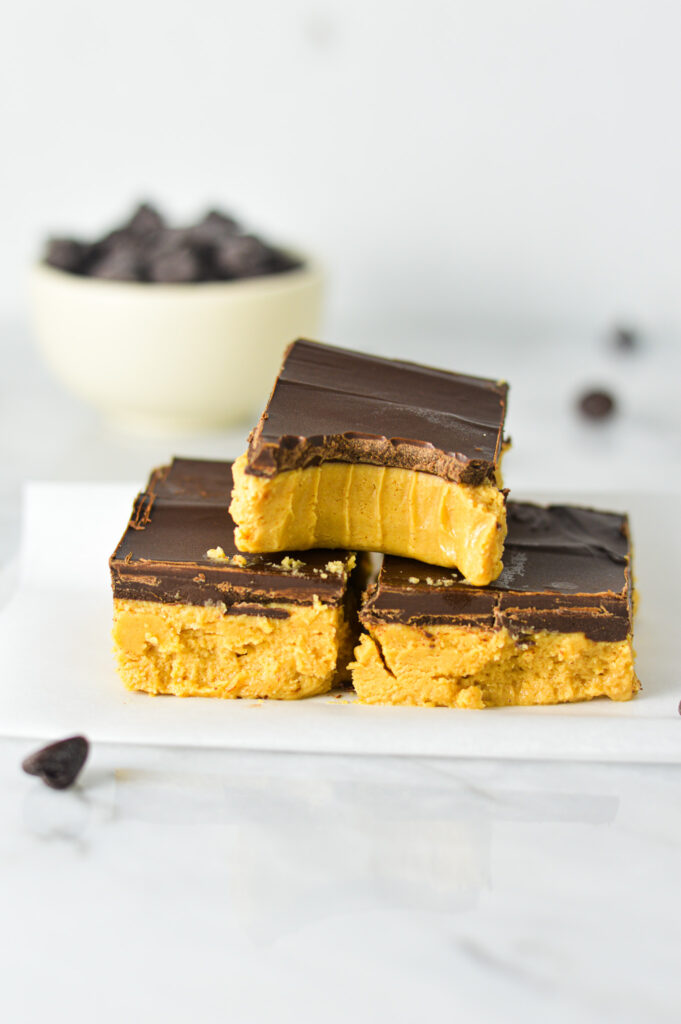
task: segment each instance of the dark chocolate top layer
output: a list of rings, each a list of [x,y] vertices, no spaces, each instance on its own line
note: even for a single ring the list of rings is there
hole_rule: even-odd
[[[386,555],[376,586],[372,588],[360,616],[364,623],[398,622],[420,626],[439,623],[487,629],[507,628],[516,637],[537,631],[582,632],[591,639],[602,641],[624,640],[632,631],[632,615],[628,523],[625,515],[568,506],[539,507],[533,504],[508,502],[508,532],[504,556],[504,570],[495,582],[484,588],[465,584],[458,572]]]
[[[315,595],[325,604],[338,605],[344,601],[353,557],[346,551],[318,550],[271,555],[243,555],[234,545],[234,524],[227,511],[232,485],[231,463],[190,459],[174,459],[171,465],[153,471],[145,491],[136,497],[128,526],[110,561],[113,590],[116,598],[202,605],[211,603],[224,605],[227,613],[262,614],[278,618],[288,612],[267,607],[273,603],[313,604]],[[225,557],[210,558],[207,551],[221,548]]]
[[[477,484],[494,475],[501,449],[508,387],[503,383],[371,356],[300,339],[290,346],[267,406],[249,441],[247,473],[268,477],[282,471],[336,461],[404,468],[426,472],[454,481]]]

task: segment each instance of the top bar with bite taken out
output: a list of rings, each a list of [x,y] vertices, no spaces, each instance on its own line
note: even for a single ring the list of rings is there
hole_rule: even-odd
[[[249,439],[248,451],[235,462],[231,515],[237,525],[235,540],[240,551],[257,552],[333,547],[376,551],[413,558],[435,565],[457,568],[470,583],[484,587],[499,575],[506,531],[505,498],[499,472],[507,394],[507,384],[371,356],[300,339],[289,347],[266,409]]]

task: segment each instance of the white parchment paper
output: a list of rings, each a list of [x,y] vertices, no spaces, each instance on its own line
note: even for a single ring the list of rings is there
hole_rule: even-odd
[[[0,614],[0,735],[51,738],[79,731],[98,741],[324,752],[625,761],[681,762],[681,739],[679,651],[681,647],[681,559],[675,515],[678,498],[662,495],[575,496],[572,500],[630,511],[635,547],[635,573],[641,596],[635,639],[643,691],[632,703],[616,704],[605,700],[553,708],[466,710],[415,708],[365,707],[328,695],[298,702],[185,699],[128,693],[117,678],[111,651],[111,595],[107,561],[127,521],[135,491],[134,485],[29,484],[24,493],[23,538],[18,585]],[[567,495],[544,496],[545,500],[567,500]]]

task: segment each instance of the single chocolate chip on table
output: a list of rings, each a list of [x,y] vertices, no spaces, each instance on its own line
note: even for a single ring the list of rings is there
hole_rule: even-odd
[[[592,390],[582,394],[578,403],[578,408],[583,415],[591,419],[603,419],[608,417],[613,414],[616,408],[616,403],[614,397],[608,392],[604,390]]]
[[[620,326],[613,331],[612,338],[612,343],[615,348],[620,351],[632,351],[638,347],[639,343],[639,337],[636,331],[630,327]]]
[[[86,738],[79,734],[50,744],[38,750],[24,759],[21,766],[27,774],[38,776],[51,788],[64,789],[73,784],[85,764],[89,750],[89,744]]]

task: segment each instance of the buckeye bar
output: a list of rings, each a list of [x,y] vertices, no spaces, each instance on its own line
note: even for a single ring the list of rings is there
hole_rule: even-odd
[[[505,569],[497,581],[486,589],[465,585],[459,574],[428,568],[413,561],[386,557],[376,585],[372,589],[359,617],[367,632],[356,649],[352,675],[355,688],[363,702],[481,708],[486,706],[548,704],[585,700],[604,695],[616,700],[629,700],[640,687],[634,671],[632,596],[628,526],[626,516],[567,506],[542,507],[509,501]]]
[[[499,472],[507,394],[506,384],[352,352],[301,339],[290,346],[265,412],[251,435],[247,452],[235,462],[231,513],[237,525],[236,544],[241,551],[254,552],[333,547],[380,551],[459,569],[469,582],[484,586],[499,575],[506,529],[505,504]]]
[[[245,556],[238,553],[233,542],[234,525],[227,514],[226,503],[232,484],[231,463],[175,459],[171,466],[153,471],[145,492],[136,498],[128,527],[110,562],[114,601],[114,642],[119,672],[129,689],[188,696],[299,698],[327,691],[337,682],[348,677],[347,667],[356,637],[356,594],[361,583],[354,556],[345,551],[318,551],[282,556]]]

